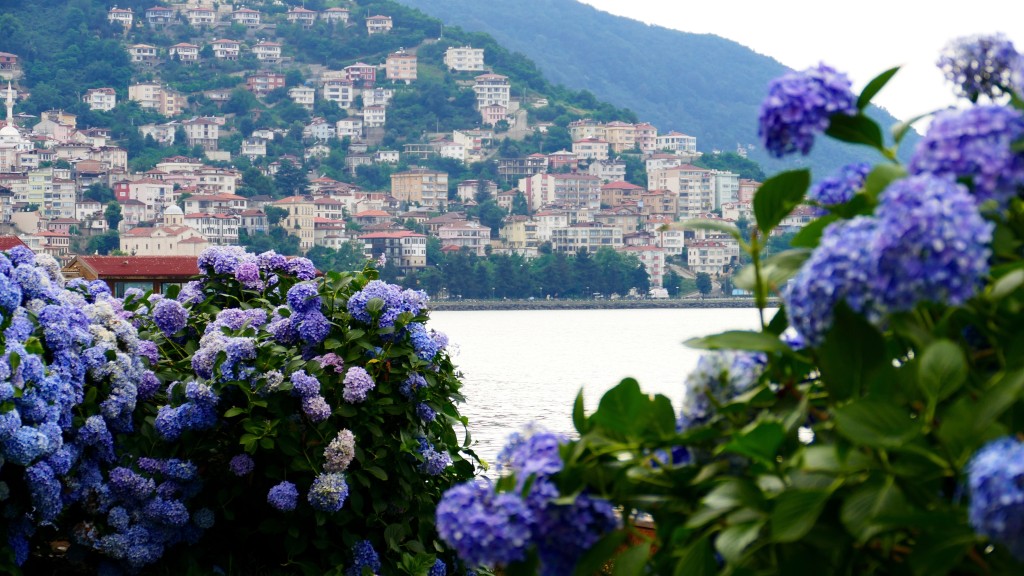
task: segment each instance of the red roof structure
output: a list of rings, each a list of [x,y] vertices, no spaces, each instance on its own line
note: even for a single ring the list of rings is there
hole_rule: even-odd
[[[16,236],[12,235],[2,235],[0,238],[0,250],[9,250],[17,246],[21,246],[28,247],[21,239]]]

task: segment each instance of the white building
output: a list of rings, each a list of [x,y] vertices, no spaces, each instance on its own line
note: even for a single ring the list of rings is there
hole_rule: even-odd
[[[507,76],[496,74],[483,74],[475,77],[475,82],[473,88],[476,95],[478,109],[482,107],[496,105],[508,109],[511,99],[511,86]]]
[[[473,48],[470,46],[462,47],[450,47],[445,51],[444,62],[449,69],[457,71],[484,71],[484,49],[480,48]]]
[[[82,100],[89,106],[91,110],[95,110],[108,111],[113,109],[116,105],[116,93],[113,88],[96,88],[87,90]]]
[[[288,93],[293,102],[309,110],[313,109],[315,102],[315,88],[304,86],[298,86],[289,89]]]

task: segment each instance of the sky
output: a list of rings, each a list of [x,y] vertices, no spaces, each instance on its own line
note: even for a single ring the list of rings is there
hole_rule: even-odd
[[[1003,33],[1024,53],[1024,0],[974,0],[933,0],[927,3],[907,0],[866,0],[838,3],[813,0],[653,0],[579,0],[606,12],[681,31],[714,34],[737,42],[799,71],[822,61],[849,75],[857,92],[878,74],[897,65],[902,69],[873,101],[901,120],[957,103],[950,87],[935,64],[942,49],[949,40],[965,35]]]

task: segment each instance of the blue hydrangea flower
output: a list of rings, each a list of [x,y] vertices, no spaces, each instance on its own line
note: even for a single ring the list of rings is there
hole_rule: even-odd
[[[857,191],[863,187],[866,177],[871,169],[871,165],[867,163],[857,163],[844,166],[836,173],[813,186],[808,195],[809,199],[826,206],[843,204],[851,200]]]
[[[54,521],[63,509],[63,504],[61,498],[61,484],[54,473],[53,469],[45,462],[38,462],[25,469],[25,477],[31,493],[32,504],[35,510],[38,520],[48,523]]]
[[[505,446],[498,455],[497,459],[499,471],[508,470],[516,474],[518,482],[520,486],[532,476],[539,478],[545,478],[560,471],[564,467],[560,455],[560,446],[568,440],[564,436],[550,432],[530,429],[525,434],[515,433],[511,434]]]
[[[728,350],[707,352],[699,360],[696,369],[687,376],[684,384],[686,392],[683,402],[681,419],[685,428],[706,422],[714,412],[715,403],[724,403],[752,388],[759,380],[767,363],[766,354],[753,352]]]
[[[421,374],[417,373],[411,373],[402,383],[400,386],[400,393],[407,398],[414,398],[416,390],[427,387],[427,382]]]
[[[431,567],[428,573],[428,576],[447,576],[447,566],[442,559],[438,558],[435,562]]]
[[[778,158],[797,151],[805,155],[809,153],[816,134],[824,132],[828,128],[830,116],[838,113],[853,115],[857,113],[856,98],[851,89],[851,83],[847,76],[824,64],[798,72],[791,72],[773,80],[768,86],[768,94],[761,106],[759,117],[759,136],[770,154]]]
[[[981,94],[991,98],[1000,97],[1011,84],[1011,75],[1021,58],[1013,44],[1003,33],[989,35],[968,36],[955,39],[944,47],[937,64],[954,87],[957,94],[975,102]]]
[[[418,453],[423,457],[423,461],[419,465],[419,470],[424,473],[431,476],[436,476],[442,474],[446,468],[452,464],[452,459],[450,455],[447,451],[438,451],[428,442],[424,438],[420,438],[419,441]]]
[[[427,403],[418,403],[416,406],[416,413],[420,420],[426,423],[433,422],[437,416],[437,412],[431,408]]]
[[[181,330],[187,325],[188,319],[188,312],[179,301],[168,299],[162,299],[155,305],[153,313],[153,321],[165,336],[170,336]]]
[[[235,271],[235,279],[241,283],[246,289],[253,290],[262,290],[264,287],[264,283],[260,276],[260,272],[258,264],[254,261],[247,261],[239,264]]]
[[[327,472],[319,475],[315,478],[307,496],[308,501],[313,508],[325,512],[336,512],[341,509],[348,495],[349,488],[342,473]]]
[[[908,165],[911,174],[929,174],[956,179],[971,179],[973,192],[979,203],[992,199],[1001,205],[1017,194],[1018,188],[1024,184],[1024,153],[1011,150],[1012,143],[1024,137],[1024,114],[1013,108],[995,105],[985,105],[962,110],[947,110],[936,115],[924,137],[919,143]]]
[[[213,527],[215,523],[215,514],[210,508],[203,508],[196,511],[193,515],[193,521],[198,528],[206,530]]]
[[[178,293],[177,300],[185,305],[202,303],[206,296],[203,291],[203,286],[202,281],[194,280],[186,283],[185,284]]]
[[[260,269],[266,272],[281,272],[286,271],[288,261],[286,257],[272,250],[261,253],[257,257],[257,262]]]
[[[343,393],[343,399],[349,403],[360,403],[366,400],[368,392],[376,387],[372,377],[364,368],[358,367],[350,367],[343,381],[344,386]]]
[[[396,319],[404,312],[409,312],[414,316],[419,314],[426,300],[426,295],[420,291],[402,290],[401,287],[378,280],[372,280],[364,288],[350,297],[347,304],[347,309],[354,319],[369,325],[374,321],[371,314],[366,305],[372,300],[380,300],[382,304],[379,314],[378,323],[379,327],[386,327],[393,326]]]
[[[315,309],[305,313],[297,313],[292,316],[293,325],[297,326],[297,333],[302,340],[308,344],[318,344],[325,340],[331,329],[329,321],[323,313]]]
[[[343,428],[329,444],[324,452],[324,458],[325,460],[323,468],[325,472],[341,473],[346,470],[355,456],[355,438],[352,432]]]
[[[287,293],[287,301],[292,310],[299,313],[304,313],[316,310],[320,310],[322,303],[317,286],[311,282],[301,282],[294,285]]]
[[[453,487],[445,492],[436,508],[436,527],[441,538],[454,549],[463,561],[472,566],[506,564],[523,559],[531,542],[531,526],[534,522],[533,515],[521,498],[512,494],[496,494],[491,485],[480,481],[470,481]]]
[[[419,358],[425,361],[431,361],[437,354],[440,350],[438,343],[422,323],[410,323],[407,327],[415,352]]]
[[[882,195],[875,215],[879,220],[878,237],[874,250],[877,260],[876,272],[872,280],[872,287],[878,307],[885,311],[907,311],[921,301],[944,302],[953,305],[961,304],[976,293],[988,271],[989,245],[992,239],[993,225],[982,218],[966,188],[949,180],[928,176],[920,176],[900,180],[890,185]]]
[[[812,345],[820,345],[832,324],[834,307],[842,300],[853,310],[859,312],[865,311],[870,298],[870,286],[876,261],[873,251],[878,224],[874,218],[859,217],[852,220],[833,223],[824,230],[820,243],[793,279],[784,294],[786,309],[793,327]]]
[[[372,545],[368,540],[364,540],[357,543],[352,547],[353,565],[345,571],[345,576],[363,576],[363,568],[369,568],[373,574],[377,574],[381,568],[379,557]]]
[[[988,443],[973,456],[967,467],[968,485],[970,494],[969,521],[976,532],[1006,546],[1015,557],[1024,562],[1024,444],[1012,437],[1004,437]]]
[[[295,484],[287,481],[283,481],[270,489],[268,493],[267,500],[271,506],[280,511],[291,511],[295,509],[299,495]]]
[[[252,472],[254,468],[254,460],[247,454],[239,454],[231,458],[229,465],[229,470],[236,476],[245,476]]]
[[[541,576],[560,576],[572,573],[582,555],[594,545],[605,534],[617,528],[619,523],[611,503],[603,499],[590,497],[586,494],[580,494],[570,505],[557,505],[550,501],[541,511],[534,512],[537,519],[533,539],[536,544],[541,564]]]

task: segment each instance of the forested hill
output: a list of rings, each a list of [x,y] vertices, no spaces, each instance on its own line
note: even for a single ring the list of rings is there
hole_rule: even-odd
[[[640,118],[656,125],[660,131],[677,130],[697,137],[699,149],[732,151],[740,144],[757,144],[756,116],[768,82],[788,69],[782,64],[734,42],[715,36],[680,32],[605,13],[573,0],[398,0],[459,27],[488,33],[509,49],[520,51],[535,61],[552,82],[591,91],[599,98],[635,111]],[[873,158],[870,152],[828,142],[818,146],[810,158],[799,158],[788,162],[810,163],[825,171],[848,161]],[[769,160],[757,149],[750,156],[772,172],[787,165]],[[885,127],[896,120],[877,108],[870,113]],[[903,152],[910,149],[917,140],[913,134],[904,141]]]

